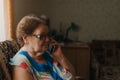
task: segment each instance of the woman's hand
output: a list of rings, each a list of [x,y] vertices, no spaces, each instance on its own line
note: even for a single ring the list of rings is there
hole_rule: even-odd
[[[73,74],[73,77],[75,75],[75,71],[72,65],[69,61],[64,55],[62,51],[61,47],[54,39],[50,42],[55,46],[55,50],[53,54],[53,58],[57,60],[61,65],[61,66],[69,71]]]
[[[63,53],[61,47],[58,42],[53,39],[51,39],[51,43],[54,47],[54,49],[53,56],[57,56],[55,57],[63,55]]]

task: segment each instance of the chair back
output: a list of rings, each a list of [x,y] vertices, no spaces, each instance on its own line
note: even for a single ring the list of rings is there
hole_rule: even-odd
[[[0,42],[0,80],[12,80],[12,76],[11,78],[12,74],[12,68],[10,64],[9,65],[10,59],[11,58],[17,53],[17,52],[20,48],[19,43],[18,45],[17,41],[13,40],[8,40]]]

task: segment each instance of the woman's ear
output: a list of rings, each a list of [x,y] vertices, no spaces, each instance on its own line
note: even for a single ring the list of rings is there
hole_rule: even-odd
[[[28,44],[27,37],[28,36],[24,34],[22,37],[23,40],[25,44]]]

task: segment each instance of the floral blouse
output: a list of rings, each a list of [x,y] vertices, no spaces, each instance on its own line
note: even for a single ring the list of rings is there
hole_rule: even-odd
[[[66,70],[67,69],[61,67],[56,60],[53,59],[51,53],[50,55],[49,51],[46,51],[43,55],[43,56],[46,60],[46,63],[44,64],[37,63],[28,53],[22,50],[20,50],[12,59],[11,57],[10,63],[11,65],[18,66],[25,69],[29,72],[30,72],[31,76],[33,76],[34,80],[70,80],[72,78],[72,74]]]

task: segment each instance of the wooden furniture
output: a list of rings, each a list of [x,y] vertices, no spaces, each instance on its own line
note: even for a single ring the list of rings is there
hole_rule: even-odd
[[[63,46],[63,49],[62,49],[65,55],[72,64],[74,66],[76,73],[76,77],[78,77],[76,78],[81,77],[85,80],[89,80],[89,72],[90,58],[90,49],[87,44],[81,44],[79,45],[67,45]],[[78,80],[77,78],[76,80]]]
[[[93,72],[91,74],[93,74],[93,76],[91,77],[91,80],[108,80],[109,79],[109,80],[114,80],[114,77],[116,78],[116,80],[118,80],[118,78],[114,76],[113,78],[113,74],[117,75],[117,73],[114,73],[114,68],[117,70],[118,67],[120,66],[120,40],[93,40],[91,44],[91,70],[90,71]],[[96,64],[97,66],[95,66]]]
[[[91,47],[92,57],[95,56],[99,62],[100,64],[107,65],[119,65],[118,60],[119,53],[120,47],[120,41],[118,40],[93,40],[91,44],[93,45]]]

